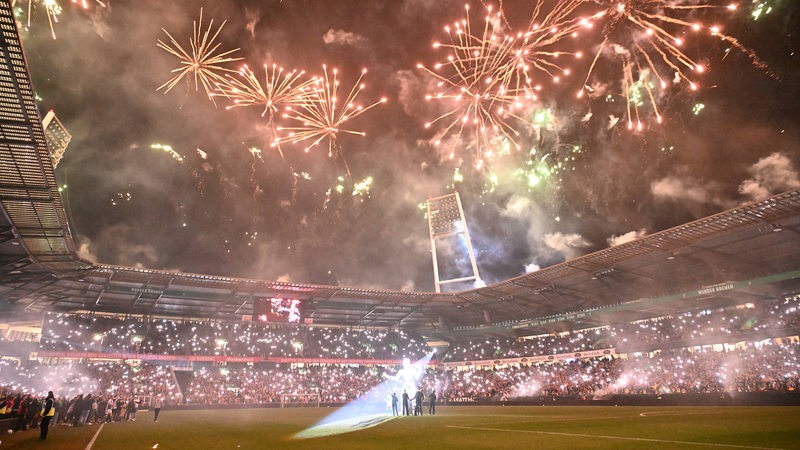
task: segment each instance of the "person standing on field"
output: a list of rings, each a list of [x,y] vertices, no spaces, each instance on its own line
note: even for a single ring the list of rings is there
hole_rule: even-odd
[[[154,414],[154,422],[157,422],[161,410],[163,406],[163,402],[160,396],[155,398],[153,402]]]
[[[399,415],[398,408],[398,398],[396,394],[397,393],[392,393],[391,396],[391,400],[392,412],[393,416],[397,416]]]
[[[422,416],[424,395],[421,389],[416,391],[415,398],[415,404],[414,413],[415,417],[417,415]]]
[[[429,415],[435,415],[435,403],[437,398],[436,396],[436,392],[434,389],[428,397],[429,403]]]
[[[39,440],[42,441],[46,440],[48,432],[50,422],[52,418],[55,414],[55,400],[53,392],[49,391],[43,406],[41,413],[40,435]]]

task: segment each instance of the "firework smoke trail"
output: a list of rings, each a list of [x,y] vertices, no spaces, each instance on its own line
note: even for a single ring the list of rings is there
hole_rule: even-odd
[[[683,35],[691,32],[700,37],[709,36],[727,43],[746,54],[754,65],[766,70],[762,61],[750,50],[741,45],[737,39],[721,33],[720,27],[690,20],[689,16],[696,12],[715,9],[736,10],[736,5],[692,4],[670,4],[662,0],[598,0],[602,11],[592,16],[594,20],[606,21],[602,32],[604,39],[598,49],[577,96],[581,98],[588,89],[588,83],[602,53],[609,49],[621,63],[623,94],[627,103],[627,125],[629,129],[643,130],[643,123],[639,109],[648,99],[657,122],[661,123],[663,119],[658,110],[654,89],[658,88],[663,90],[668,87],[670,78],[664,72],[672,72],[671,83],[676,84],[684,81],[692,91],[699,88],[695,76],[704,72],[706,68],[691,57],[682,49],[684,42]]]
[[[511,121],[530,127],[530,122],[521,115],[537,98],[528,71],[532,60],[534,66],[545,71],[555,66],[545,62],[548,56],[555,56],[556,52],[539,51],[536,46],[546,41],[530,33],[501,34],[498,29],[508,25],[502,12],[493,13],[491,7],[487,7],[487,12],[480,35],[473,33],[469,11],[469,5],[465,5],[466,18],[444,28],[449,38],[449,43],[434,42],[433,48],[443,48],[448,51],[447,62],[434,64],[431,69],[421,64],[416,66],[437,80],[438,92],[427,95],[426,100],[445,101],[450,109],[424,125],[429,128],[440,122],[444,124],[433,140],[437,146],[448,135],[455,137],[454,144],[459,142],[466,129],[471,128],[476,155],[476,165],[479,169],[486,160],[496,156],[492,148],[503,141],[510,142],[519,150],[517,140],[520,134]],[[559,35],[546,42],[548,46],[565,35]],[[450,158],[455,157],[455,149],[450,150]]]
[[[227,80],[223,74],[236,71],[226,68],[224,64],[243,59],[229,56],[240,49],[217,52],[221,44],[215,42],[226,22],[225,21],[213,32],[213,19],[209,22],[207,30],[203,31],[203,12],[201,8],[199,21],[193,21],[193,33],[190,43],[190,51],[184,49],[170,33],[163,29],[171,41],[171,45],[159,40],[157,46],[180,59],[180,67],[172,70],[175,75],[169,80],[157,88],[158,91],[165,87],[165,94],[176,86],[183,78],[192,75],[196,92],[201,84],[209,99],[213,102],[213,94],[218,84],[224,84]]]
[[[337,137],[339,133],[343,133],[364,136],[365,132],[344,128],[344,124],[348,121],[385,102],[385,97],[365,107],[355,103],[356,99],[366,85],[360,82],[368,70],[364,69],[342,103],[338,98],[339,81],[337,68],[332,70],[332,78],[328,73],[327,66],[323,65],[323,77],[315,77],[311,85],[303,90],[303,94],[296,98],[296,102],[287,106],[283,118],[300,124],[296,126],[277,127],[277,133],[287,133],[284,137],[277,136],[272,145],[277,146],[283,143],[299,143],[311,140],[310,144],[305,147],[306,152],[318,145],[324,140],[328,140],[328,156],[333,158],[337,143]],[[342,158],[347,169],[348,175],[351,175],[346,160]]]

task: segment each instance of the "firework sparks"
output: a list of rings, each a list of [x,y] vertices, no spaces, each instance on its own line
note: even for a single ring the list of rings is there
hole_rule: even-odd
[[[90,7],[90,3],[95,3],[101,6],[102,7],[106,7],[107,5],[103,2],[100,0],[96,0],[93,2],[88,1],[90,0],[72,0],[72,4],[76,4],[83,8],[84,9],[89,9]]]
[[[279,133],[286,132],[285,137],[276,137],[273,147],[285,142],[290,143],[311,142],[305,148],[306,152],[326,140],[328,141],[328,155],[333,157],[339,133],[343,133],[364,136],[365,132],[344,128],[345,122],[358,116],[386,101],[385,97],[367,106],[356,105],[356,99],[365,86],[361,81],[367,70],[363,69],[356,82],[342,102],[338,98],[339,81],[337,68],[332,70],[332,78],[328,72],[327,67],[323,65],[323,77],[314,78],[312,84],[304,90],[296,103],[287,106],[282,117],[300,125],[276,128]]]
[[[48,19],[49,26],[52,39],[56,39],[55,26],[58,22],[64,10],[57,0],[27,0],[27,12],[22,7],[15,8],[14,12],[18,19],[25,14],[27,14],[27,22],[26,27],[30,28],[34,7],[39,8],[43,8]],[[71,0],[71,4],[85,10],[89,10],[93,3],[105,8],[107,5],[103,2],[99,0],[89,1],[91,0]],[[13,8],[18,3],[23,3],[13,0],[11,2]]]
[[[183,156],[176,151],[170,145],[155,143],[150,145],[151,149],[165,152],[171,156],[175,160],[182,163],[184,160]]]
[[[255,147],[251,147],[247,149],[253,157],[263,161],[262,154],[263,154],[263,150],[259,148]]]
[[[133,197],[132,193],[128,191],[129,192],[119,192],[115,195],[110,198],[111,206],[118,206],[122,204],[127,202],[131,202]]]
[[[773,7],[767,1],[756,2],[750,14],[751,18],[755,21],[764,16],[769,14],[773,11]]]
[[[268,116],[271,122],[275,113],[282,107],[289,105],[296,101],[301,101],[304,95],[309,89],[313,83],[314,79],[302,80],[304,72],[295,70],[284,72],[284,69],[274,64],[270,66],[264,65],[265,76],[263,84],[251,69],[246,65],[233,75],[227,74],[225,78],[226,82],[218,85],[219,94],[231,99],[233,103],[227,109],[246,106],[263,106],[262,116]]]
[[[659,88],[662,92],[671,84],[675,85],[683,83],[691,90],[698,89],[697,77],[706,71],[706,67],[690,56],[685,49],[685,36],[692,34],[699,37],[708,36],[720,40],[745,53],[756,66],[766,70],[765,66],[752,51],[741,45],[738,40],[722,33],[720,25],[711,25],[691,20],[691,16],[703,10],[737,10],[736,5],[690,4],[672,4],[659,0],[601,0],[600,5],[605,9],[593,17],[605,22],[603,33],[604,39],[598,48],[581,89],[577,92],[580,99],[589,90],[588,83],[602,54],[610,54],[622,64],[622,90],[627,103],[627,128],[640,130],[644,127],[641,108],[648,103],[656,120],[660,124],[663,119],[658,109],[657,100],[660,96]]]
[[[577,154],[581,153],[581,147],[576,145],[564,146],[551,153],[545,153],[542,157],[532,154],[524,167],[515,170],[513,175],[524,184],[529,191],[535,190],[544,182],[551,182],[552,186],[557,190],[561,184],[563,173],[572,170]]]
[[[302,102],[313,83],[314,79],[301,79],[306,72],[294,70],[286,72],[275,64],[270,66],[264,65],[265,76],[263,84],[249,67],[245,65],[234,75],[226,74],[226,81],[217,85],[218,95],[225,96],[234,103],[225,109],[248,106],[263,106],[262,117],[268,117],[268,123],[273,139],[277,136],[277,131],[274,125],[274,114],[278,112],[279,108],[288,106],[295,102]],[[276,144],[277,149],[282,160],[286,161],[285,156],[280,146]],[[293,168],[289,164],[289,170],[293,173]]]
[[[30,28],[34,5],[40,5],[44,10],[47,16],[52,39],[56,39],[55,29],[55,25],[58,21],[59,16],[62,14],[63,10],[59,3],[55,0],[41,0],[37,1],[33,0],[28,0],[27,5],[27,27]],[[21,9],[16,9],[15,14],[19,16],[23,14]],[[16,5],[17,2],[12,0],[12,7]]]
[[[523,35],[500,35],[499,28],[504,19],[501,12],[495,14],[488,6],[481,34],[476,36],[472,30],[468,5],[466,5],[466,18],[445,29],[451,43],[433,43],[434,48],[443,48],[449,51],[447,62],[434,64],[431,69],[421,64],[416,66],[436,79],[438,92],[426,96],[426,100],[435,100],[445,102],[449,110],[424,125],[429,128],[438,123],[444,124],[433,140],[436,145],[441,144],[442,139],[451,134],[458,143],[468,128],[473,135],[476,154],[476,166],[482,166],[484,158],[490,159],[494,156],[493,147],[501,141],[511,141],[517,147],[516,141],[520,133],[512,126],[511,120],[526,123],[525,119],[518,113],[527,103],[536,99],[524,70],[520,70],[520,58],[524,53],[521,48]],[[450,157],[454,157],[455,150],[451,148]]]
[[[550,8],[545,8],[541,1],[536,2],[532,15],[528,31],[521,36],[521,45],[517,54],[517,70],[522,72],[527,82],[531,84],[529,70],[533,68],[542,73],[546,74],[552,81],[557,83],[561,81],[562,77],[570,74],[571,70],[562,64],[563,57],[567,56],[579,59],[583,57],[583,51],[567,51],[558,47],[565,38],[577,38],[579,30],[593,28],[593,21],[599,16],[581,17],[575,15],[578,7],[583,4],[584,0],[568,0],[559,2]]]
[[[453,184],[458,183],[463,183],[464,179],[464,175],[463,174],[457,166],[454,170],[453,180]]]
[[[373,177],[369,176],[368,177],[354,184],[352,194],[355,198],[357,196],[362,198],[362,202],[364,197],[369,197],[370,193],[370,189],[372,185],[373,181]]]
[[[218,84],[225,84],[227,80],[224,74],[235,71],[224,66],[227,63],[241,60],[241,58],[229,56],[240,49],[220,51],[221,44],[215,42],[226,22],[224,21],[214,32],[213,19],[209,22],[207,29],[203,30],[203,12],[201,8],[199,21],[193,21],[193,33],[188,50],[181,46],[171,34],[164,30],[170,40],[170,45],[159,39],[157,46],[180,59],[180,67],[172,70],[175,75],[166,82],[157,88],[157,90],[165,89],[165,94],[173,88],[183,79],[191,74],[195,85],[195,91],[201,85],[213,103],[213,94]]]

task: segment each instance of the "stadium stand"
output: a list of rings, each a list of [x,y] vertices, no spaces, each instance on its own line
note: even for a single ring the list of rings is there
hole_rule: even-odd
[[[282,395],[318,393],[323,403],[338,404],[357,398],[398,370],[403,358],[418,359],[434,348],[439,351],[422,378],[423,390],[436,390],[449,403],[573,401],[588,402],[622,396],[657,401],[667,396],[709,394],[724,402],[747,397],[738,394],[778,393],[797,403],[800,273],[800,191],[787,192],[486,287],[453,293],[410,292],[255,280],[88,263],[78,258],[62,202],[9,2],[0,2],[0,163],[0,304],[3,314],[0,368],[0,390],[19,428],[35,425],[26,413],[47,390],[58,390],[57,422],[77,426],[86,421],[123,420],[132,399],[146,406],[158,397],[174,405],[278,405]],[[298,323],[257,323],[257,305],[265,300],[299,300],[304,318]],[[36,376],[44,364],[59,382],[56,387]]]

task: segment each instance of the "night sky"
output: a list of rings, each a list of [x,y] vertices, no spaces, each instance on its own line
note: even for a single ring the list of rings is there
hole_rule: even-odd
[[[620,55],[639,38],[631,28],[598,20],[596,25],[562,41],[563,51],[584,51],[583,58],[563,60],[572,72],[556,83],[539,71],[530,71],[541,91],[522,113],[534,126],[512,121],[520,148],[478,166],[470,133],[432,145],[440,126],[423,126],[448,109],[443,102],[425,101],[435,82],[417,64],[429,67],[446,58],[447,50],[431,46],[434,41],[449,42],[442,26],[465,18],[464,2],[444,0],[342,1],[143,1],[87,0],[88,10],[64,0],[62,13],[53,26],[57,39],[53,40],[44,10],[35,2],[28,28],[27,2],[19,2],[23,44],[42,113],[52,108],[74,137],[57,170],[79,255],[92,262],[259,279],[403,290],[433,291],[429,234],[424,208],[426,198],[460,191],[482,279],[490,284],[800,186],[800,45],[797,1],[742,2],[735,11],[716,9],[683,17],[721,25],[724,34],[737,38],[744,50],[705,34],[682,34],[685,53],[706,67],[694,91],[662,67],[670,85],[654,95],[663,123],[657,124],[649,100],[639,108],[644,130],[628,130]],[[216,97],[216,106],[192,82],[182,81],[168,93],[155,90],[170,78],[179,61],[156,45],[168,32],[186,47],[202,6],[205,25],[213,18],[215,27],[227,20],[217,42],[244,60],[226,65],[233,70],[246,62],[263,79],[263,62],[321,75],[323,64],[338,69],[342,90],[351,87],[364,67],[368,69],[358,101],[364,106],[384,97],[388,100],[346,123],[367,136],[339,135],[333,158],[325,143],[304,153],[305,144],[271,147],[271,128],[260,107],[226,109],[230,101]],[[534,1],[505,1],[506,29],[515,32],[527,28]],[[601,54],[587,84],[591,95],[575,98],[605,35],[613,43]],[[464,272],[457,248],[442,267],[444,278]],[[483,5],[473,2],[470,17],[482,28]],[[181,161],[151,145],[169,145],[182,157]],[[578,11],[598,11],[598,3],[587,2]],[[353,194],[355,185],[366,180],[370,189]]]

